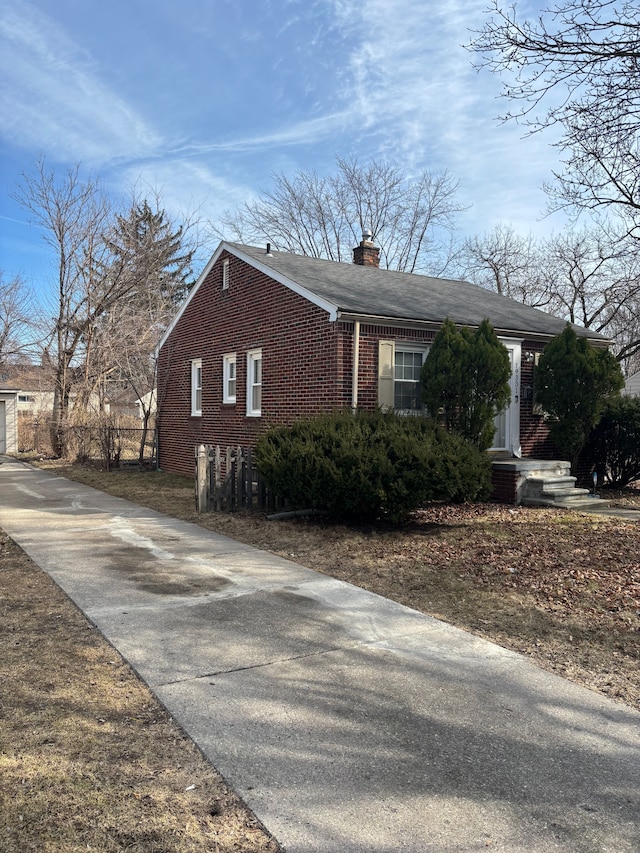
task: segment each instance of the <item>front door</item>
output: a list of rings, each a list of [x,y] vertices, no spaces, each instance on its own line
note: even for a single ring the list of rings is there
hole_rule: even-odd
[[[495,421],[496,429],[493,442],[492,451],[501,451],[517,457],[521,456],[519,435],[520,417],[520,380],[521,342],[510,339],[501,339],[502,344],[507,348],[511,370],[510,384],[511,392],[511,400],[505,411],[496,417]]]

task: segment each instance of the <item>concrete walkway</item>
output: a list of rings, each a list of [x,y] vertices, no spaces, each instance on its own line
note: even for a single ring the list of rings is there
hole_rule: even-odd
[[[259,818],[290,853],[442,853],[487,850],[509,853],[637,853],[640,849],[640,713],[542,671],[522,657],[434,619],[272,555],[17,462],[0,464],[0,526],[57,582],[128,661]]]

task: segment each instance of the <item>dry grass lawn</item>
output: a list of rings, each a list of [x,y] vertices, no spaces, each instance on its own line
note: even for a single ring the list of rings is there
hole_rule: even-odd
[[[0,531],[0,640],[2,651],[0,670],[0,848],[3,853],[87,853],[197,853],[254,853],[281,850],[124,662],[59,589],[13,542]]]
[[[487,504],[456,507],[433,506],[419,512],[405,528],[356,529],[305,519],[273,521],[252,513],[196,515],[192,481],[158,472],[103,472],[57,465],[57,473],[284,556],[436,616],[531,657],[543,667],[640,710],[640,523],[599,516]],[[227,851],[278,851],[276,846],[118,656],[44,575],[5,537],[0,542],[0,632],[3,646],[2,727],[0,848],[4,851]],[[640,489],[614,495],[618,503],[640,509]]]

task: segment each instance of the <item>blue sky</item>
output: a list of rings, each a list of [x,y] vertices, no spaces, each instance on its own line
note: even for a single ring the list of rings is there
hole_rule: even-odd
[[[368,0],[143,0],[0,0],[0,268],[10,277],[19,272],[39,291],[50,281],[44,242],[9,195],[42,153],[55,169],[81,164],[118,196],[134,185],[159,191],[165,206],[174,215],[197,209],[211,220],[268,187],[272,172],[333,171],[336,156],[391,159],[411,173],[446,170],[460,182],[459,200],[471,207],[460,219],[461,234],[483,233],[499,222],[511,223],[521,233],[548,234],[558,221],[540,219],[546,200],[541,186],[558,162],[549,135],[526,137],[518,126],[500,124],[499,80],[487,72],[477,73],[463,44],[469,41],[471,29],[482,25],[487,0]]]

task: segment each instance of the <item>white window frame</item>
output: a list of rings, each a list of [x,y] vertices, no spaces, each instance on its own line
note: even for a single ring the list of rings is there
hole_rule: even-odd
[[[262,375],[262,349],[255,349],[247,352],[246,397],[246,413],[248,417],[261,417]],[[260,363],[260,381],[255,381],[255,369],[257,363]],[[260,406],[255,406],[255,400],[254,393],[259,387],[260,402]]]
[[[191,416],[198,417],[202,415],[202,359],[193,359],[191,362]]]
[[[225,258],[222,262],[222,289],[226,291],[229,287],[229,258]]]
[[[236,404],[237,373],[237,360],[236,353],[228,353],[223,356],[223,403],[230,404]]]
[[[420,408],[412,409],[399,409],[395,408],[395,396],[396,384],[403,381],[395,378],[396,357],[399,352],[421,354],[421,364],[424,364],[429,349],[428,345],[416,344],[409,342],[395,342],[393,357],[393,381],[394,403],[394,410],[401,414],[420,414],[424,412],[424,403]]]

